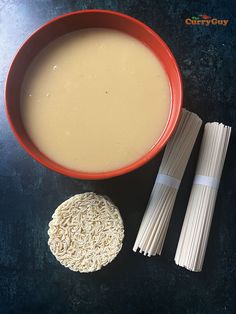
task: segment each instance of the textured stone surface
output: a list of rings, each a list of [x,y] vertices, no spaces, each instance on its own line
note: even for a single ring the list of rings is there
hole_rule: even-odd
[[[88,8],[100,8],[116,10],[129,14],[143,21],[157,31],[168,44],[176,57],[182,72],[184,87],[184,105],[201,116],[204,121],[221,121],[234,127],[236,126],[235,81],[235,36],[232,31],[235,26],[235,4],[231,1],[170,1],[133,0],[121,1],[90,0],[84,1],[28,0],[0,0],[0,167],[0,314],[15,313],[49,314],[62,313],[231,313],[236,313],[235,289],[233,285],[236,281],[236,216],[235,205],[236,201],[235,128],[233,132],[218,197],[203,271],[197,275],[175,266],[173,259],[187,203],[199,146],[195,148],[180,190],[162,256],[150,258],[131,252],[140,221],[160,162],[161,154],[141,169],[125,176],[105,181],[94,182],[71,179],[52,172],[32,160],[17,143],[8,126],[3,105],[3,86],[7,70],[11,60],[18,47],[29,34],[43,23],[56,16],[71,11]],[[92,274],[78,274],[63,268],[51,254],[47,245],[47,226],[54,209],[64,200],[75,193],[90,191],[107,194],[119,207],[124,220],[126,235],[123,249],[115,261],[99,272]],[[213,17],[231,20],[227,27],[217,26],[186,26],[183,19],[199,14],[207,14]]]

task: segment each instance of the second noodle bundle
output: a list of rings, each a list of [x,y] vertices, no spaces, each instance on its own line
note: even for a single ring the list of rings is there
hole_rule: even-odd
[[[193,271],[201,272],[203,263],[209,235],[218,188],[227,150],[231,131],[230,127],[215,122],[206,124],[203,138],[195,177],[185,217],[175,257],[175,262],[179,265]]]

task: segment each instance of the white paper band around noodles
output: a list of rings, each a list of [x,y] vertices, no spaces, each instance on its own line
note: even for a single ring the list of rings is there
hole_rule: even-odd
[[[207,186],[213,188],[218,189],[219,185],[219,180],[217,178],[208,176],[200,175],[196,175],[194,180],[193,184],[197,184]]]
[[[156,183],[159,183],[173,188],[178,189],[181,181],[173,177],[163,174],[158,174],[156,178]]]

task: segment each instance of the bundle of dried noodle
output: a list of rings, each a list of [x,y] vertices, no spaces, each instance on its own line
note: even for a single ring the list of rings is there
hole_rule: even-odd
[[[176,264],[186,268],[189,270],[198,272],[202,270],[211,224],[219,184],[224,163],[228,146],[231,131],[230,127],[215,122],[213,123],[207,123],[205,127],[196,173],[186,213],[175,257]]]
[[[49,231],[48,229],[49,239],[48,243],[52,252],[58,261],[63,265],[74,271],[85,272],[92,272],[100,269],[112,261],[117,255],[121,249],[124,233],[123,222],[118,209],[113,203],[103,196],[88,191],[88,193],[78,194],[63,202],[55,211],[49,224]]]
[[[159,254],[160,256],[171,216],[178,189],[193,147],[202,123],[202,120],[195,114],[183,109],[180,121],[174,134],[166,146],[164,154],[156,180],[138,233],[133,249],[135,252],[139,248],[141,253],[149,256]]]

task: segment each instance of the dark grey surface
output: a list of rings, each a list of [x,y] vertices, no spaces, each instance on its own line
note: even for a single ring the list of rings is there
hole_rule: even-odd
[[[132,252],[132,246],[150,193],[160,160],[161,154],[143,168],[128,175],[105,181],[90,181],[74,180],[52,172],[32,160],[15,140],[7,122],[3,105],[3,86],[7,70],[11,60],[18,47],[29,34],[43,23],[56,16],[71,11],[88,8],[100,8],[116,10],[129,14],[141,20],[157,31],[168,44],[176,57],[182,73],[184,86],[184,106],[202,116],[204,121],[221,121],[234,127],[236,123],[235,86],[235,45],[233,31],[235,27],[235,4],[231,1],[183,1],[179,2],[138,0],[116,1],[91,0],[87,1],[26,1],[0,0],[0,83],[1,87],[0,154],[0,313],[65,313],[236,313],[235,293],[236,257],[235,205],[236,201],[235,128],[233,132],[218,197],[203,272],[198,274],[189,272],[176,266],[173,260],[191,186],[199,145],[196,145],[180,189],[163,252],[161,257],[148,258]],[[54,210],[58,204],[70,196],[85,191],[93,191],[106,194],[118,205],[124,219],[126,234],[123,249],[115,261],[99,272],[92,274],[84,274],[74,273],[62,267],[51,254],[47,245],[47,225]],[[228,27],[216,26],[186,26],[183,19],[198,14],[207,14],[213,17],[230,20]]]

